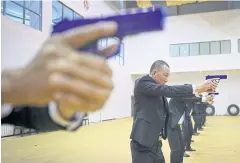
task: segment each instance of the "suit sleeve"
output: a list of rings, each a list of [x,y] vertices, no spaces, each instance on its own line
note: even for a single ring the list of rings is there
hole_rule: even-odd
[[[48,113],[48,106],[25,106],[23,107],[14,107],[13,110],[10,115],[2,119],[2,123],[4,123],[16,125],[28,128],[31,128],[41,132],[54,131],[62,129],[65,129],[52,121]]]
[[[200,97],[196,97],[194,94],[191,98],[191,96],[188,97],[188,96],[180,98],[185,102],[201,102],[202,100],[202,98]]]
[[[146,95],[153,96],[164,96],[170,98],[178,97],[193,96],[193,89],[192,85],[178,85],[172,86],[157,84],[151,82],[145,81],[139,81],[137,86],[137,90],[142,93]]]

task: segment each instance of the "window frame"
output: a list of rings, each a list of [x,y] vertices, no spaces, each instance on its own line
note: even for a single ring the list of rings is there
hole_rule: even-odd
[[[232,44],[231,40],[219,40],[220,44],[220,54],[231,54],[232,52],[232,46],[231,48]],[[223,41],[229,42],[230,47],[229,45],[230,50],[230,53],[223,53],[222,46],[222,42],[225,42]]]
[[[219,41],[209,41],[210,47],[210,55],[215,55],[222,54],[221,47],[221,40],[217,40]],[[219,44],[219,48],[218,51],[220,51],[216,53],[214,52],[215,48],[214,50],[212,45],[215,43]]]
[[[211,55],[210,50],[210,41],[201,41],[203,42],[199,42],[199,53],[200,57],[202,55]],[[201,49],[201,45],[205,45],[204,44],[208,45],[208,53],[202,53]],[[206,50],[206,49],[205,48],[205,50]]]
[[[180,46],[179,45],[181,44],[170,44],[169,47],[169,52],[171,57],[180,57]],[[176,48],[178,52],[176,56],[175,54],[173,55],[172,51],[173,47],[177,47]]]
[[[231,54],[232,52],[232,41],[228,39],[224,39],[226,40],[218,40],[204,41],[196,42],[186,43],[170,44],[169,47],[169,53],[170,57],[182,57],[193,56],[210,55],[218,55]],[[211,43],[213,43],[214,42],[218,42],[219,44],[219,49],[220,47],[219,51],[220,53],[213,54],[212,51]],[[225,41],[229,42],[230,53],[223,53],[222,46],[221,42],[222,43],[223,42]],[[183,56],[185,55],[181,55],[180,49],[181,45],[188,45],[188,49],[189,55]],[[202,43],[207,43],[209,47],[208,49],[209,53],[208,54],[206,53],[201,53],[201,44],[204,44]],[[191,45],[192,45],[194,44],[198,45],[198,54],[196,55],[192,55],[191,50]],[[178,49],[178,55],[173,55],[172,50],[175,45]],[[240,54],[240,39],[238,39],[238,51]]]
[[[115,56],[114,57],[117,62],[121,65],[124,66],[125,64],[125,56],[124,49],[125,51],[124,47],[125,49],[124,44],[121,40],[120,45],[120,53]],[[113,39],[116,39],[118,42],[118,39],[114,37],[110,37]],[[107,47],[108,45],[108,40],[107,42]],[[117,59],[118,57],[118,61]]]
[[[2,1],[3,3],[3,11],[1,11],[2,15],[5,16],[9,16],[6,13],[6,2],[9,2],[14,4],[22,8],[23,10],[23,18],[22,18],[23,20],[21,24],[22,24],[32,28],[36,30],[42,31],[42,0],[36,1],[41,3],[40,4],[39,13],[36,12],[31,9],[27,8],[26,5],[26,1],[23,1],[23,5],[20,4],[14,1],[8,0],[10,1]],[[26,20],[26,11],[32,12],[32,13],[37,15],[39,18],[39,29],[33,27],[26,24],[25,24]],[[31,2],[30,0],[29,2]]]
[[[180,43],[182,44],[178,44],[179,52],[179,57],[185,57],[190,56],[190,44],[188,43]],[[187,49],[186,48],[187,52],[188,53],[184,54],[182,53],[181,48],[185,45]]]
[[[189,43],[189,56],[199,56],[200,54],[200,46],[199,42],[192,42],[194,43]],[[192,47],[191,45],[197,45],[198,49],[197,48],[197,53],[196,54],[192,53],[191,53],[193,48]]]
[[[64,7],[67,8],[73,12],[73,20],[76,20],[77,19],[75,15],[77,15],[83,19],[85,18],[80,14],[75,11],[71,8],[66,5],[60,1],[54,1],[56,2],[60,4],[61,4],[61,9],[62,7],[61,11],[62,10],[61,16],[61,20],[65,19],[64,18]],[[54,25],[57,23],[53,22],[53,16],[52,19],[52,24]],[[53,9],[53,2],[52,4],[52,11]]]

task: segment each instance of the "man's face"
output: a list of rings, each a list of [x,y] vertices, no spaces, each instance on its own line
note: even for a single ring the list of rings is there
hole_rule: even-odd
[[[170,68],[167,66],[162,66],[164,67],[153,70],[152,75],[152,76],[157,83],[160,84],[166,84],[168,81],[169,74],[170,72]]]

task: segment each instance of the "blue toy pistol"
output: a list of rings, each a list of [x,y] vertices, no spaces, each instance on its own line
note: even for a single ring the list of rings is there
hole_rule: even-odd
[[[99,22],[100,21],[114,21],[118,24],[118,28],[116,34],[112,37],[117,37],[121,41],[125,36],[134,35],[145,32],[158,31],[163,30],[164,28],[165,21],[166,15],[166,10],[163,6],[159,8],[152,8],[136,9],[132,9],[120,14],[120,15],[113,16],[101,18],[94,18],[82,19],[74,20],[70,21],[66,19],[54,25],[52,34],[64,32],[64,31],[78,27]],[[100,39],[91,43],[86,46],[79,49],[79,50],[88,51],[97,54],[98,52],[98,42]],[[120,51],[120,46],[119,44],[117,51],[113,54],[109,56],[108,57],[108,58],[113,56],[119,53]]]

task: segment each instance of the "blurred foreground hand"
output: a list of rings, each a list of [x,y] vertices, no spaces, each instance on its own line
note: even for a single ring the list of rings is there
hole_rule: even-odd
[[[117,29],[117,24],[113,22],[99,22],[99,23],[88,25],[62,33],[54,35],[47,40],[37,55],[24,67],[20,69],[2,71],[2,103],[18,105],[44,105],[53,100],[59,102],[62,106],[60,112],[66,117],[71,116],[73,112],[79,111],[84,112],[95,111],[101,108],[107,100],[113,89],[112,76],[112,71],[105,60],[105,58],[100,56],[112,54],[116,49],[118,45],[113,45],[104,50],[99,51],[99,56],[83,51],[78,51],[75,49],[80,48],[93,41],[99,38],[108,37],[114,35]]]

